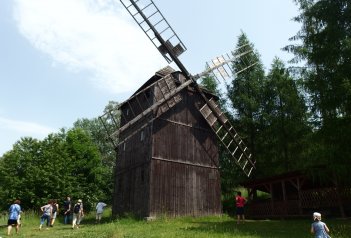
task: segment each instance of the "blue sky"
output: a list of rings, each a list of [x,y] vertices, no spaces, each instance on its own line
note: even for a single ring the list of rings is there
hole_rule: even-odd
[[[22,137],[30,136],[34,138],[42,139],[52,132],[56,132],[61,128],[70,128],[77,119],[98,117],[110,100],[121,102],[125,100],[157,70],[167,65],[166,62],[122,6],[119,0],[2,0],[0,6],[0,155],[11,149],[13,144]],[[275,55],[286,61],[293,57],[280,49],[289,43],[288,38],[292,36],[300,29],[300,25],[290,20],[299,13],[297,7],[291,0],[191,0],[153,0],[188,49],[180,58],[184,64],[193,75],[204,70],[206,61],[234,49],[238,35],[243,31],[261,55],[262,62],[268,70]]]

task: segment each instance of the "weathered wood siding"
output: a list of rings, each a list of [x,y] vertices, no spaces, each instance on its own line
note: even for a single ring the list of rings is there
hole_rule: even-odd
[[[149,114],[120,134],[120,140],[129,138],[119,146],[115,172],[115,182],[113,208],[113,215],[119,215],[127,213],[132,213],[144,217],[155,216],[166,214],[174,216],[187,215],[198,215],[221,214],[221,202],[220,177],[218,167],[218,151],[216,137],[200,113],[198,108],[205,103],[198,93],[190,89],[184,89],[178,96]],[[151,104],[148,100],[136,97],[125,103],[122,109],[121,127],[141,112],[131,109],[132,107],[140,108],[140,104]],[[150,89],[151,100],[158,100],[160,96],[159,88],[155,87]],[[177,80],[185,80],[176,73]]]
[[[152,160],[151,172],[150,211],[150,216],[156,217],[159,215],[166,214],[172,216],[192,215],[197,216],[220,214],[221,212],[220,190],[218,182],[219,178],[218,170],[214,169],[204,168],[191,165],[158,160]]]
[[[151,125],[149,125],[132,136],[125,142],[121,144],[118,149],[118,157],[116,161],[114,197],[113,202],[113,215],[123,215],[129,213],[144,217],[149,215],[149,210],[148,203],[150,186],[149,188],[151,148]],[[138,125],[134,125],[136,129]],[[132,127],[129,131],[133,131]]]
[[[198,107],[204,103],[197,93],[185,90],[182,93],[183,100],[174,108],[162,115],[154,121],[153,130],[153,147],[150,180],[150,215],[155,216],[166,213],[173,216],[186,215],[193,215],[197,216],[202,215],[217,214],[221,214],[221,201],[220,178],[218,168],[218,152],[216,138],[199,112]]]

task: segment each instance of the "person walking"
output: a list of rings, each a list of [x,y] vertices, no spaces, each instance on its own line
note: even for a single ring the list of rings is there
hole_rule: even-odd
[[[240,220],[243,224],[245,221],[244,208],[246,201],[247,200],[243,197],[242,196],[240,191],[238,191],[236,197],[235,196],[236,204],[236,208],[237,220],[237,224],[241,223],[240,222]]]
[[[84,217],[84,213],[83,204],[81,199],[78,199],[77,203],[74,205],[73,210],[73,214],[72,229],[76,228],[74,227],[78,228],[80,227],[80,223],[83,217]]]
[[[314,212],[313,215],[313,219],[314,221],[311,226],[311,233],[315,235],[315,238],[330,238],[329,234],[328,234],[330,231],[326,224],[325,223],[321,221],[321,214],[317,212]]]
[[[71,200],[69,196],[67,196],[63,206],[64,206],[64,224],[69,224],[71,219]]]
[[[40,223],[39,230],[41,230],[44,223],[46,220],[47,229],[48,229],[52,215],[52,202],[50,199],[47,204],[41,207],[40,209],[43,213],[41,217],[40,218]]]
[[[10,235],[13,225],[16,229],[16,233],[20,232],[19,231],[19,226],[18,221],[20,213],[21,213],[20,200],[15,200],[13,204],[9,207],[9,216],[8,220],[7,235]]]
[[[96,223],[100,223],[102,216],[102,215],[104,208],[108,205],[103,202],[98,202],[96,206]]]
[[[54,227],[53,226],[55,222],[56,217],[58,212],[59,206],[57,203],[57,201],[55,198],[52,202],[52,214],[50,223],[50,227]]]

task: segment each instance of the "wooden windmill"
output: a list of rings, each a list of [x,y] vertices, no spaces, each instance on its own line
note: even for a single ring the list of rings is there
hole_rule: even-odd
[[[152,0],[120,0],[128,11],[169,64],[172,60],[180,70],[176,71],[168,66],[160,70],[143,85],[126,101],[117,108],[120,112],[121,116],[120,120],[114,120],[111,111],[100,117],[108,133],[118,152],[115,171],[115,181],[113,209],[113,214],[133,213],[145,217],[152,217],[162,214],[168,214],[173,216],[184,215],[208,215],[221,213],[221,198],[218,152],[218,141],[224,145],[233,162],[237,164],[246,176],[250,175],[255,166],[252,156],[245,144],[220,108],[217,102],[217,97],[199,86],[196,80],[214,71],[223,76],[233,73],[237,74],[255,64],[255,62],[247,62],[246,66],[236,72],[229,72],[230,67],[228,63],[234,60],[244,60],[249,51],[245,51],[245,46],[229,54],[218,57],[209,64],[207,71],[193,76],[187,70],[178,57],[187,49],[163,16]],[[107,126],[111,121],[116,124],[116,131],[110,131]]]

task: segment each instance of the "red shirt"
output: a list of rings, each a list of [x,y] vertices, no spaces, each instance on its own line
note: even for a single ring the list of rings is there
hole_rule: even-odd
[[[244,197],[240,196],[236,196],[236,206],[239,207],[244,207],[246,200]]]

